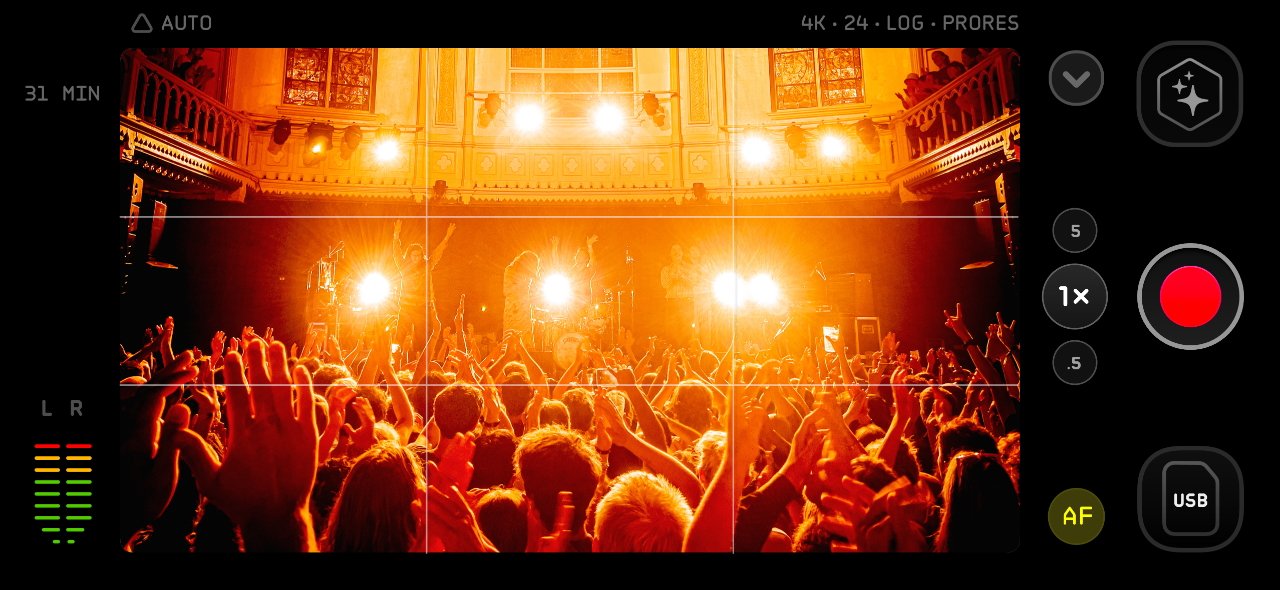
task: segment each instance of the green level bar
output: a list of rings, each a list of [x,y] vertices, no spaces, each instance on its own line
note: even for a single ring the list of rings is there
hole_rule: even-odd
[[[55,539],[51,542],[54,544],[60,544],[61,542],[60,540],[56,539]]]
[[[66,532],[70,533],[79,532],[84,532],[85,528],[68,528],[67,527]]]
[[[60,480],[35,480],[35,485],[57,485],[61,483]]]
[[[35,492],[35,496],[40,497],[56,497],[61,495],[60,492]]]
[[[42,528],[41,531],[44,532],[50,532],[54,533],[61,532],[61,528]]]
[[[60,520],[62,516],[52,515],[38,515],[34,517],[36,521],[47,520]]]
[[[66,495],[72,497],[85,497],[92,496],[92,492],[67,492]]]
[[[75,539],[68,539],[67,542],[69,544],[73,544],[75,543]]]
[[[92,504],[66,504],[66,508],[71,509],[85,508],[84,509],[92,508]]]
[[[75,485],[79,484],[88,485],[92,483],[92,480],[68,480],[65,482],[69,485]],[[53,481],[56,483],[56,480]]]
[[[60,504],[34,504],[35,508],[40,509],[56,509],[61,507]],[[68,505],[69,508],[73,506]]]
[[[67,516],[66,519],[69,520],[90,520],[93,518],[90,516]]]

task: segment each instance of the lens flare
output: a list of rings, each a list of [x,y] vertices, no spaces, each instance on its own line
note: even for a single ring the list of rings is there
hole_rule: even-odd
[[[516,129],[523,133],[530,133],[535,132],[541,129],[544,123],[545,115],[541,106],[536,104],[526,103],[516,107],[513,112],[513,120]]]
[[[605,102],[597,106],[593,112],[593,123],[598,132],[609,134],[615,133],[622,129],[624,122],[624,113],[614,104]]]
[[[759,273],[752,277],[748,285],[748,291],[751,299],[754,303],[763,307],[773,307],[780,301],[780,289],[776,281],[769,275],[765,273]]]
[[[572,288],[569,279],[563,274],[555,273],[544,278],[541,289],[544,302],[551,307],[558,307],[569,303],[572,298]]]
[[[366,275],[357,288],[359,300],[363,305],[375,306],[380,304],[388,298],[391,292],[391,287],[390,283],[384,276],[379,273],[374,272]]]

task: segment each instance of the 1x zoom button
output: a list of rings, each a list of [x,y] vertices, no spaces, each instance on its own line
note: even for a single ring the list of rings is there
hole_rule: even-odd
[[[1106,308],[1108,300],[1108,291],[1105,283],[1099,273],[1090,267],[1082,264],[1069,264],[1060,267],[1051,274],[1045,283],[1042,294],[1042,302],[1046,312],[1052,321],[1061,327],[1069,329],[1082,329],[1094,324],[1102,315]]]

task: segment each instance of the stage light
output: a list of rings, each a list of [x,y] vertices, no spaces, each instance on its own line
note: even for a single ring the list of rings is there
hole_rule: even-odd
[[[660,127],[664,126],[666,121],[666,114],[655,94],[650,92],[643,95],[641,105],[643,110],[652,120],[655,126]]]
[[[602,102],[596,106],[593,112],[593,123],[597,131],[606,134],[611,134],[616,133],[622,129],[625,117],[621,109],[614,104],[607,102]]]
[[[503,101],[499,95],[491,93],[484,98],[483,105],[485,113],[491,118],[496,117],[502,106]]]
[[[548,306],[555,307],[560,307],[569,302],[572,298],[572,288],[569,280],[565,275],[558,273],[548,275],[543,279],[542,286],[542,293],[544,301]]]
[[[389,163],[398,159],[400,155],[400,145],[398,135],[398,130],[392,128],[390,129],[379,130],[377,142],[374,147],[374,155],[376,160],[380,163]]]
[[[363,137],[362,131],[358,125],[349,125],[344,131],[342,143],[340,149],[340,154],[343,159],[349,159],[361,142]]]
[[[772,157],[772,147],[768,141],[761,136],[753,134],[749,135],[744,138],[740,147],[741,155],[744,163],[754,166],[759,166],[768,163]]]
[[[390,296],[391,290],[391,286],[388,280],[384,276],[379,273],[374,272],[366,275],[357,288],[359,300],[361,304],[371,306],[376,306],[382,303]]]
[[[538,104],[526,103],[516,107],[513,113],[513,117],[515,128],[522,133],[530,133],[538,131],[542,127],[545,116],[543,110]]]
[[[772,307],[776,305],[780,298],[780,290],[778,285],[774,279],[769,275],[765,273],[759,273],[752,277],[748,285],[748,290],[751,300],[758,305],[765,307]]]
[[[839,160],[848,156],[849,152],[849,141],[848,137],[840,126],[824,126],[819,129],[819,141],[820,151],[823,158],[829,160]]]
[[[858,121],[855,125],[855,132],[866,150],[871,153],[878,153],[880,150],[879,131],[876,126],[870,119],[865,118]]]
[[[784,133],[784,138],[789,148],[793,151],[797,158],[803,159],[807,157],[807,144],[806,131],[794,123],[787,127]]]
[[[502,108],[503,102],[499,94],[489,93],[483,100],[478,113],[478,125],[483,128],[488,127],[497,116]]]
[[[281,150],[291,134],[292,128],[291,122],[287,119],[280,119],[275,124],[273,128],[270,141],[267,147],[268,152],[272,154],[278,154]]]
[[[713,294],[718,303],[726,307],[734,308],[742,306],[746,301],[748,286],[744,280],[732,271],[726,271],[719,274],[714,280],[712,287]]]
[[[309,165],[313,164],[324,158],[328,151],[332,146],[332,138],[334,129],[331,125],[320,123],[313,123],[308,126],[306,145],[306,153],[304,153],[304,164]]]

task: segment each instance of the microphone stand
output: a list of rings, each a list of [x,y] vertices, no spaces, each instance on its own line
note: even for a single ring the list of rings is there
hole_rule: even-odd
[[[635,301],[634,278],[634,264],[635,260],[631,255],[628,245],[625,250],[625,262],[628,272],[628,277],[626,282],[628,297],[629,312],[628,317],[632,325],[635,325]],[[618,315],[621,316],[621,301],[618,301]],[[619,317],[619,324],[621,324],[621,318]]]

